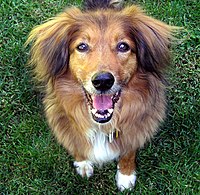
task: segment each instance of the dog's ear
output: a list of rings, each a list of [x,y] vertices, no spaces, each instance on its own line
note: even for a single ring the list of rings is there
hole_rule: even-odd
[[[78,25],[76,25],[74,17],[75,16],[80,13],[80,9],[72,8],[69,10],[67,10],[63,13],[53,18],[47,22],[43,24],[38,26],[32,30],[26,43],[27,44],[33,42],[31,50],[31,55],[30,64],[33,65],[35,74],[37,80],[42,81],[47,81],[50,77],[54,78],[58,76],[67,71],[69,60],[69,48],[70,44],[73,40],[73,38],[78,30]]]
[[[157,20],[147,16],[140,8],[133,6],[126,8],[123,11],[129,20],[128,25],[128,31],[129,35],[136,45],[136,53],[138,61],[138,67],[141,71],[146,72],[150,72],[156,76],[160,77],[163,69],[169,64],[170,60],[170,52],[169,48],[171,43],[172,37],[172,32],[175,28]]]

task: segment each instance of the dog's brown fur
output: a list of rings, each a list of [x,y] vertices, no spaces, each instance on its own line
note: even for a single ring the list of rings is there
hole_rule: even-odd
[[[44,101],[46,114],[49,124],[58,140],[77,161],[87,160],[93,146],[90,142],[88,129],[94,129],[97,131],[102,131],[108,134],[111,129],[115,129],[119,132],[119,136],[110,145],[113,150],[120,150],[120,156],[119,167],[122,173],[129,175],[135,170],[135,151],[144,145],[144,143],[152,137],[165,117],[165,109],[166,105],[162,72],[169,62],[169,49],[172,27],[150,17],[146,16],[142,10],[136,6],[131,6],[120,10],[110,9],[89,10],[84,12],[76,8],[70,8],[49,21],[33,29],[29,37],[28,42],[34,41],[31,51],[31,63],[34,67],[34,71],[37,79],[45,84],[46,89]],[[119,102],[116,104],[114,113],[111,122],[100,125],[93,121],[89,112],[83,88],[85,84],[90,80],[92,75],[101,70],[108,71],[113,73],[117,82],[121,84],[122,90]],[[131,51],[124,53],[120,53],[115,51],[116,44],[122,40],[129,44]],[[81,53],[76,50],[77,45],[84,41],[90,46],[91,51],[87,53]]]

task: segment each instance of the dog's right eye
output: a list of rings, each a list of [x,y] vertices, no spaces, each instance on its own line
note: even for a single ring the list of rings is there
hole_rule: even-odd
[[[84,43],[80,43],[76,48],[79,52],[86,52],[90,49],[89,48],[88,44]]]

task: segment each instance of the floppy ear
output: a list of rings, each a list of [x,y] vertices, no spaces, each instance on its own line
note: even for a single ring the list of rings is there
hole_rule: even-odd
[[[31,55],[30,64],[33,65],[36,78],[40,81],[47,81],[50,77],[54,77],[58,76],[67,70],[69,61],[69,46],[78,30],[78,25],[75,24],[74,16],[80,13],[80,10],[76,9],[77,8],[73,8],[59,15],[47,22],[43,24],[38,26],[32,30],[26,43],[34,42],[31,49]]]
[[[170,51],[169,49],[172,37],[172,32],[175,28],[157,20],[147,16],[137,7],[133,6],[124,9],[123,12],[127,15],[130,20],[128,30],[129,35],[136,45],[136,53],[138,61],[138,66],[141,71],[146,72],[150,72],[156,76],[161,77],[161,73],[163,69],[169,64],[170,60]]]

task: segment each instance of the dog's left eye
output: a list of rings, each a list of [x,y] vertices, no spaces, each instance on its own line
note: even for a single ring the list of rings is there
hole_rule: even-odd
[[[116,47],[117,51],[122,52],[124,52],[122,53],[126,52],[130,50],[130,46],[126,43],[125,42],[121,42],[117,44],[117,49]]]
[[[79,52],[86,52],[90,49],[89,48],[88,44],[84,43],[80,43],[76,48]]]

